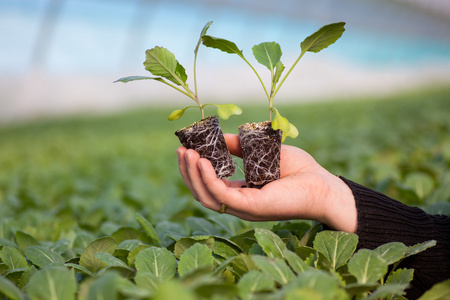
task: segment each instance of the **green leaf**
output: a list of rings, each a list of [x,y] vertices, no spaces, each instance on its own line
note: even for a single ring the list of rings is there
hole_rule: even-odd
[[[43,268],[53,263],[61,262],[65,261],[63,257],[57,253],[45,247],[41,246],[30,246],[32,247],[28,247],[25,251],[25,254],[28,260],[30,260],[32,263],[40,268]]]
[[[275,114],[275,115],[272,121],[272,129],[277,130],[279,129],[282,130],[282,143],[287,137],[296,138],[298,135],[298,131],[296,127],[288,121],[285,117],[281,116],[281,115],[275,107],[273,107],[272,110]]]
[[[77,251],[82,252],[82,250],[86,248],[89,244],[95,240],[95,236],[90,233],[83,231],[76,236],[76,237],[73,243],[73,248]]]
[[[255,236],[259,244],[268,257],[273,258],[284,258],[283,251],[287,249],[286,246],[279,236],[273,232],[269,230],[260,228],[255,228]]]
[[[157,46],[153,48],[146,51],[146,59],[144,63],[145,69],[152,73],[154,75],[163,77],[169,80],[178,85],[181,85],[186,82],[187,78],[184,68],[180,65],[176,59],[174,54],[165,48]]]
[[[301,237],[300,242],[300,246],[313,246],[313,242],[317,233],[323,230],[323,225],[321,224],[317,224],[313,226]]]
[[[301,44],[301,49],[303,53],[307,51],[316,53],[326,48],[332,44],[340,38],[345,30],[344,28],[345,22],[340,22],[338,23],[334,23],[326,25],[321,28],[313,34],[306,38]]]
[[[322,231],[316,235],[314,242],[314,248],[324,254],[327,259],[331,262],[331,267],[335,270],[346,263],[351,257],[356,249],[358,242],[358,236],[355,234],[348,233],[340,231]]]
[[[173,254],[164,248],[151,247],[141,251],[136,255],[135,260],[135,265],[139,273],[140,272],[148,272],[153,274],[164,281],[171,279],[176,273],[176,266],[177,262]]]
[[[156,291],[159,285],[163,282],[161,278],[157,277],[155,274],[148,272],[143,271],[139,271],[134,278],[134,280],[139,287],[144,288],[150,291]]]
[[[252,256],[242,253],[241,253],[234,258],[231,263],[233,268],[237,274],[241,275],[241,276],[248,272],[252,270],[257,270],[257,267],[252,259]]]
[[[296,288],[288,291],[285,296],[284,300],[322,300],[324,299],[321,293],[320,292],[310,288]]]
[[[104,252],[99,252],[94,254],[95,257],[106,264],[107,264],[107,266],[123,268],[132,271],[134,271],[134,269],[129,266],[121,260],[108,253]]]
[[[13,247],[9,246],[4,246],[2,250],[0,252],[0,258],[3,262],[5,264],[9,267],[9,271],[10,271],[23,268],[28,268],[28,265],[25,257],[21,254],[19,250]]]
[[[276,64],[275,73],[272,82],[274,87],[278,82],[281,77],[282,74],[285,68],[285,67],[281,61],[280,61]]]
[[[237,299],[235,298],[238,294],[238,290],[235,284],[227,282],[206,282],[195,287],[194,290],[195,293],[199,299]]]
[[[134,267],[135,265],[135,258],[137,254],[143,250],[144,250],[150,247],[149,245],[139,245],[129,252],[127,259],[127,262],[129,266]]]
[[[254,235],[255,231],[254,230],[250,230],[243,233],[237,235],[230,238],[230,240],[237,244],[244,252],[248,253],[254,243],[257,243],[256,239]]]
[[[3,246],[9,246],[16,247],[17,249],[17,245],[13,242],[9,240],[2,238],[0,238],[0,247]]]
[[[90,271],[94,273],[98,272],[101,269],[107,266],[107,264],[98,259],[95,254],[100,252],[104,252],[108,253],[112,255],[117,247],[117,242],[113,238],[109,237],[104,237],[98,239],[94,241],[85,248],[81,255],[79,263],[82,266],[86,268]]]
[[[242,58],[244,58],[242,51],[236,45],[236,44],[230,41],[223,39],[205,35],[202,39],[202,43],[207,47],[218,49],[224,52],[231,54],[236,54]]]
[[[384,299],[389,296],[391,300],[395,295],[401,295],[405,294],[405,289],[406,289],[408,285],[406,284],[385,284],[381,286],[380,286],[374,291],[366,298],[365,299],[369,300]]]
[[[254,56],[259,63],[265,66],[270,70],[274,70],[276,66],[280,61],[282,54],[281,48],[279,44],[275,42],[265,42],[254,46],[252,49]]]
[[[38,245],[40,244],[34,237],[27,233],[23,231],[18,230],[15,235],[15,239],[18,246],[21,251],[24,252],[26,248],[30,246]]]
[[[13,283],[9,280],[2,276],[0,276],[0,295],[4,295],[5,296],[9,299],[16,300],[22,300],[26,299],[25,296],[19,288]]]
[[[173,121],[178,119],[182,117],[183,116],[185,111],[187,108],[188,107],[182,109],[178,109],[171,112],[168,118],[169,121]]]
[[[137,239],[132,239],[130,240],[125,240],[119,244],[117,250],[124,250],[129,252],[140,246],[144,245],[148,247],[150,246],[146,244],[141,240]]]
[[[23,289],[27,286],[31,278],[37,271],[36,267],[32,265],[24,272],[18,281],[18,283],[17,283],[20,288]]]
[[[388,265],[384,259],[376,252],[371,250],[365,249],[361,249],[349,260],[348,265],[348,270],[350,274],[354,275],[357,279],[358,283],[366,284],[367,283],[375,283],[379,280],[386,274]]]
[[[285,258],[289,265],[296,274],[300,274],[312,268],[295,253],[287,249],[283,251],[283,254]]]
[[[386,281],[386,284],[408,284],[412,281],[413,277],[414,271],[413,269],[408,269],[404,268],[406,269],[399,269],[395,270],[392,274],[389,275]]]
[[[295,277],[295,275],[286,263],[285,261],[279,258],[270,258],[263,256],[255,255],[251,257],[254,262],[259,269],[265,274],[270,276],[277,282],[282,285],[285,285]]]
[[[354,295],[366,293],[371,291],[381,285],[378,283],[368,283],[364,284],[358,283],[350,283],[345,286],[345,290],[348,294],[352,296]]]
[[[213,21],[209,21],[203,28],[201,31],[199,40],[194,51],[195,55],[197,55],[200,45],[201,45],[203,36],[205,36],[207,31],[211,25],[212,25]]]
[[[164,81],[162,78],[158,77],[139,76],[128,76],[126,77],[120,78],[113,82],[114,83],[118,82],[127,83],[131,81],[142,80],[149,80]]]
[[[118,293],[119,285],[121,282],[121,278],[119,274],[115,272],[108,272],[90,284],[86,300],[109,299],[118,299],[117,295]]]
[[[214,245],[215,241],[213,237],[209,236],[191,236],[193,237],[188,237],[179,239],[176,243],[175,245],[174,252],[177,258],[178,258],[189,248],[197,243],[203,244],[207,245],[212,251],[214,249]]]
[[[450,279],[449,279],[442,282],[436,284],[430,289],[423,294],[419,299],[420,300],[432,300],[449,299],[450,297]]]
[[[171,281],[165,282],[160,285],[156,293],[152,299],[155,300],[167,300],[171,299],[182,300],[195,300],[199,297],[194,296],[193,292],[185,287],[182,283],[178,281],[173,280]]]
[[[218,255],[226,259],[233,257],[237,255],[243,251],[239,251],[238,246],[233,247],[231,243],[233,242],[226,242],[222,240],[218,239],[216,239],[214,243],[214,247],[213,251],[215,255]]]
[[[120,228],[115,231],[115,232],[111,234],[111,237],[115,239],[118,244],[120,244],[125,241],[130,240],[137,240],[139,237],[139,232],[140,231],[135,228],[131,227],[120,227]]]
[[[428,241],[421,243],[408,247],[408,249],[405,254],[405,257],[408,257],[417,254],[426,250],[427,249],[436,245],[436,241],[435,240],[432,240]]]
[[[237,285],[239,291],[239,295],[245,300],[249,294],[266,291],[273,291],[275,287],[275,283],[272,277],[259,271],[253,270],[243,275],[239,281]]]
[[[226,104],[222,105],[218,104],[214,104],[217,108],[217,113],[220,118],[224,120],[228,120],[231,115],[238,115],[242,114],[242,109],[236,105],[232,104]]]
[[[432,177],[426,173],[422,172],[413,172],[408,174],[405,178],[405,185],[414,190],[418,197],[422,199],[423,199],[427,196],[433,191],[434,187],[434,181]]]
[[[333,277],[329,274],[327,272],[315,269],[312,269],[301,274],[290,282],[288,286],[284,287],[286,291],[297,288],[306,288],[320,293],[321,297],[320,299],[340,299],[335,295],[339,295],[339,283],[337,279]]]
[[[118,291],[120,296],[124,296],[124,298],[129,299],[150,299],[153,294],[151,290],[144,287],[141,287],[127,279],[126,278],[120,277],[117,282],[118,286]]]
[[[72,263],[65,263],[65,266],[82,272],[90,276],[93,276],[96,275],[85,267],[78,264]]]
[[[77,288],[76,280],[74,274],[65,267],[49,267],[39,271],[33,276],[31,278],[26,290],[31,300],[66,300],[75,299],[75,295]]]
[[[214,261],[211,250],[208,246],[198,243],[197,243],[188,249],[181,255],[178,266],[178,271],[180,276],[184,276],[196,270],[204,268],[209,268],[212,270],[214,265]]]
[[[140,214],[136,214],[135,217],[137,221],[141,227],[146,233],[147,235],[150,239],[152,244],[156,246],[160,246],[161,244],[159,236],[151,223],[141,215]]]
[[[398,242],[392,242],[380,246],[373,251],[377,252],[386,261],[388,265],[392,264],[398,261],[403,258],[408,248],[407,246],[402,243]]]

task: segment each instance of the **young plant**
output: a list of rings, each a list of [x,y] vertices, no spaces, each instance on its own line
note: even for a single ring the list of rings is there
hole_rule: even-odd
[[[183,116],[186,109],[193,108],[199,108],[201,115],[201,119],[205,119],[204,106],[212,105],[217,107],[217,115],[226,121],[232,115],[240,115],[242,112],[241,108],[233,104],[217,104],[213,103],[201,104],[198,94],[196,65],[198,52],[203,38],[213,21],[209,21],[203,28],[201,32],[200,37],[194,51],[193,77],[194,85],[194,91],[192,91],[187,82],[188,77],[184,68],[177,60],[172,52],[165,48],[157,46],[146,51],[146,59],[144,63],[145,69],[157,77],[141,76],[130,76],[121,78],[115,81],[125,83],[137,80],[155,80],[165,84],[180,92],[193,100],[197,104],[192,106],[188,106],[181,109],[174,110],[167,118],[171,121],[176,120]]]
[[[345,30],[344,28],[345,22],[340,22],[324,26],[308,37],[300,44],[301,52],[296,60],[284,76],[282,77],[285,67],[281,60],[282,53],[280,45],[275,42],[264,42],[256,45],[252,48],[253,54],[257,61],[269,69],[271,73],[270,89],[265,85],[259,74],[248,60],[243,56],[243,51],[238,48],[235,43],[224,39],[205,35],[202,38],[202,42],[205,46],[218,49],[229,54],[236,54],[246,62],[257,76],[263,88],[269,103],[269,119],[274,130],[282,129],[282,142],[288,136],[294,138],[298,136],[298,129],[279,113],[279,112],[273,105],[275,97],[288,76],[306,52],[312,52],[316,53],[326,48],[340,38]]]
[[[219,178],[229,177],[235,173],[234,163],[231,157],[216,115],[205,118],[204,107],[210,105],[216,106],[217,110],[217,115],[226,121],[231,115],[238,115],[242,113],[242,109],[233,104],[202,104],[198,96],[196,64],[199,48],[206,33],[213,21],[209,21],[203,28],[194,51],[193,75],[194,79],[194,90],[192,90],[187,83],[187,76],[184,68],[177,60],[174,54],[165,48],[157,46],[146,51],[146,59],[144,63],[145,69],[157,77],[139,76],[132,76],[121,78],[116,81],[125,83],[137,80],[145,80],[149,79],[158,81],[167,85],[187,96],[194,101],[197,105],[189,106],[175,110],[169,115],[168,119],[172,121],[181,118],[185,111],[190,108],[199,108],[201,115],[201,120],[190,125],[175,132],[175,134],[186,148],[196,150],[201,156],[210,160]]]
[[[298,136],[298,129],[284,117],[280,113],[274,105],[274,99],[283,84],[296,65],[306,52],[318,52],[332,44],[344,33],[344,21],[324,26],[304,40],[300,45],[301,51],[298,57],[282,78],[285,67],[281,60],[282,53],[280,45],[275,42],[266,42],[256,45],[252,48],[254,56],[258,62],[269,69],[271,74],[270,89],[265,85],[259,74],[248,60],[244,57],[243,52],[232,42],[227,40],[206,35],[202,36],[202,42],[205,46],[218,49],[227,53],[236,54],[248,64],[257,76],[263,88],[269,103],[269,121],[257,123],[247,123],[239,126],[239,134],[243,157],[245,178],[248,187],[261,188],[265,185],[280,178],[280,158],[281,144],[288,136],[294,138]]]

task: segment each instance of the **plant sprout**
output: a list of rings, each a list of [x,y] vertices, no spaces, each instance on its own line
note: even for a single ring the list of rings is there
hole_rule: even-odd
[[[161,82],[180,92],[195,101],[196,105],[190,106],[175,110],[169,115],[168,119],[172,121],[180,118],[188,108],[199,108],[201,113],[201,118],[205,118],[204,109],[205,106],[212,105],[217,107],[217,113],[220,118],[226,120],[232,115],[238,115],[242,113],[242,109],[233,104],[212,104],[214,103],[203,104],[199,101],[197,82],[196,66],[198,51],[204,37],[208,29],[211,25],[213,21],[209,21],[203,28],[201,32],[200,37],[194,51],[194,64],[193,68],[194,86],[193,92],[187,83],[187,76],[184,68],[177,60],[172,52],[165,48],[157,46],[146,51],[146,59],[144,63],[145,69],[157,77],[139,76],[130,76],[118,79],[114,82],[121,82],[125,83],[137,80],[145,80],[149,79]]]
[[[257,61],[268,68],[271,73],[270,89],[268,89],[255,69],[247,59],[243,56],[243,51],[238,48],[235,43],[227,40],[206,35],[202,35],[202,42],[205,46],[218,49],[229,54],[236,54],[244,60],[251,68],[258,78],[263,88],[269,102],[269,115],[273,130],[281,129],[283,134],[282,141],[288,136],[294,138],[298,136],[298,129],[279,113],[279,112],[273,105],[274,99],[280,88],[299,61],[306,52],[318,52],[332,44],[341,37],[344,31],[345,22],[340,22],[324,26],[304,40],[300,45],[301,53],[282,79],[281,78],[285,67],[281,61],[282,52],[279,44],[275,42],[266,42],[256,45],[252,48],[253,54]],[[272,118],[272,113],[275,116]]]

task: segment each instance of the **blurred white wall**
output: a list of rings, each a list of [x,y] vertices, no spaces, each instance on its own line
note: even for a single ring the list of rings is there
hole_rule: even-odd
[[[142,65],[145,58],[144,51],[157,45],[166,47],[174,53],[181,64],[185,67],[192,85],[193,51],[201,29],[207,21],[215,21],[207,33],[235,41],[249,60],[258,66],[251,53],[251,46],[266,41],[279,41],[283,51],[283,64],[290,66],[300,52],[299,43],[326,23],[346,21],[346,32],[337,43],[317,54],[307,52],[279,92],[277,102],[304,101],[388,94],[413,88],[450,84],[450,5],[443,1],[431,0],[427,2],[411,0],[382,1],[376,0],[320,0],[312,1],[278,0],[175,1],[137,0],[122,1],[90,0],[0,0],[0,123],[40,116],[57,115],[63,113],[108,111],[144,105],[165,105],[169,103],[189,103],[189,99],[166,86],[154,81],[124,83],[112,83],[118,78],[130,75],[149,75]],[[198,60],[198,86],[203,102],[220,102],[265,101],[263,91],[251,70],[238,57],[201,47]],[[263,75],[269,72],[262,67],[256,67]]]

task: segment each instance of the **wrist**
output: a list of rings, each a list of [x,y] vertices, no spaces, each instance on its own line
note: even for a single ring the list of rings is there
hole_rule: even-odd
[[[325,198],[324,203],[324,223],[335,230],[343,231],[352,233],[356,232],[358,226],[357,217],[357,210],[354,196],[351,190],[345,182],[338,177],[328,173],[329,175],[327,181],[328,187],[328,193]]]

